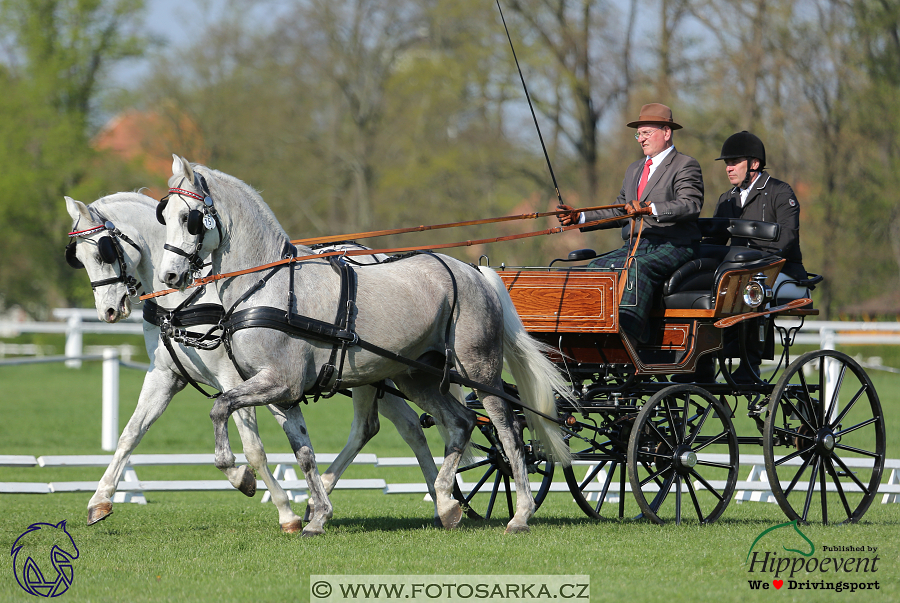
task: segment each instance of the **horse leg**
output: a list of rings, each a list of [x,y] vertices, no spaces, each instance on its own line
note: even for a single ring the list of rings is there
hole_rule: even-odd
[[[434,483],[436,510],[444,528],[450,529],[457,526],[462,516],[462,510],[459,502],[452,495],[459,463],[475,425],[474,414],[452,396],[439,393],[439,385],[430,377],[418,377],[414,375],[398,375],[393,378],[400,389],[425,411],[433,415],[438,423],[444,428],[442,434],[445,440],[445,457]]]
[[[91,526],[112,514],[112,503],[111,498],[121,477],[128,459],[133,451],[151,426],[166,409],[173,396],[186,385],[171,372],[158,366],[146,374],[136,408],[120,436],[113,459],[100,481],[97,490],[89,501],[87,524]]]
[[[302,530],[302,519],[293,512],[290,499],[279,482],[275,479],[268,466],[266,454],[258,432],[255,409],[251,408],[245,408],[237,410],[234,417],[243,445],[244,452],[252,469],[248,471],[246,465],[239,469],[244,470],[238,490],[252,497],[256,489],[256,480],[253,472],[259,475],[267,486],[272,501],[278,511],[281,530],[287,533],[293,533]],[[252,484],[252,492],[247,488],[247,484]]]
[[[242,409],[237,411],[233,417],[248,458],[248,465],[238,466],[234,461],[228,466],[217,466],[224,473],[233,487],[248,497],[253,497],[256,492],[256,477],[255,470],[256,466],[250,459],[250,453],[247,449],[256,445],[250,442],[253,436],[250,431],[257,431],[255,415],[252,409]],[[258,444],[261,450],[262,444],[258,440],[258,433],[255,433]],[[263,453],[263,463],[266,461]]]
[[[507,403],[498,397],[482,392],[478,392],[485,410],[488,414],[496,430],[513,472],[516,488],[516,511],[506,528],[506,533],[520,533],[529,531],[528,521],[534,514],[536,506],[532,497],[523,455],[524,444],[521,432],[515,424],[513,416]]]
[[[427,488],[434,504],[434,525],[439,528],[441,523],[437,507],[437,497],[434,484],[439,474],[420,423],[417,413],[402,399],[390,393],[385,393],[384,397],[379,401],[378,409],[381,414],[395,425],[400,435],[413,451],[416,457],[423,474]]]
[[[354,414],[347,443],[336,458],[322,475],[322,480],[329,495],[342,474],[364,446],[379,431],[378,404],[376,400],[377,390],[371,386],[353,388],[352,395]]]
[[[324,523],[333,516],[333,508],[321,478],[319,474],[313,450],[299,405],[292,405],[286,408],[270,405],[270,409],[282,427],[291,445],[298,463],[305,477],[310,496],[308,506],[312,511],[307,519],[307,524],[302,532],[302,536],[312,536],[324,534]]]
[[[269,404],[290,403],[295,399],[290,387],[281,381],[272,369],[264,369],[248,380],[225,392],[217,398],[210,413],[214,428],[215,440],[215,465],[223,470],[234,465],[234,456],[230,447],[227,426],[228,417],[240,408]],[[311,499],[316,506],[317,513],[309,524],[303,531],[303,535],[315,535],[323,533],[324,522],[331,516],[331,506],[317,470],[313,451],[301,414],[297,415],[286,413],[286,419],[282,425],[294,450],[298,463],[306,477]],[[299,410],[295,405],[291,410],[299,414]],[[293,417],[294,421],[286,420]]]

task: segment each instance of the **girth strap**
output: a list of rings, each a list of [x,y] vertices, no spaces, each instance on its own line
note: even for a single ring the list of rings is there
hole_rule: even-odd
[[[354,314],[357,286],[356,273],[341,257],[330,257],[329,262],[341,277],[341,287],[334,324],[338,329],[340,343],[335,343],[332,349],[329,360],[321,369],[315,385],[315,399],[321,396],[327,398],[332,397],[340,388],[342,381],[342,372],[348,347],[352,344],[345,334],[353,335],[355,339],[354,324]],[[329,390],[323,393],[333,377],[334,381]],[[338,350],[340,348],[340,363],[336,365]]]

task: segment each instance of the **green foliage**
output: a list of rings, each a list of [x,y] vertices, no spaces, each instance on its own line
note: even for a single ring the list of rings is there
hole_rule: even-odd
[[[98,79],[109,63],[141,52],[141,37],[127,31],[142,10],[143,0],[85,1],[40,0],[4,0],[0,5],[0,34],[12,50],[0,68],[0,84],[4,92],[0,101],[0,134],[5,142],[0,152],[0,223],[5,227],[0,242],[0,305],[21,304],[35,313],[75,301],[88,302],[83,286],[74,287],[75,276],[64,264],[61,251],[70,220],[63,208],[63,195],[80,196],[91,188],[112,186],[117,176],[99,171],[105,165],[89,147],[87,126],[91,103],[98,93]]]

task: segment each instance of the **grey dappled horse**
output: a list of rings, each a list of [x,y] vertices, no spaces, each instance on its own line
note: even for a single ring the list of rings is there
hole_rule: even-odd
[[[97,200],[89,206],[66,196],[66,207],[73,220],[73,231],[89,231],[109,220],[120,233],[116,252],[110,239],[101,244],[101,239],[118,236],[103,228],[74,237],[74,254],[86,269],[92,283],[99,319],[111,323],[126,318],[131,312],[131,297],[141,292],[133,289],[129,292],[124,276],[131,276],[138,280],[146,291],[154,290],[154,267],[162,254],[166,229],[156,219],[157,200],[137,193],[118,193]],[[165,347],[160,344],[160,327],[144,321],[144,336],[151,367],[145,378],[136,409],[122,433],[114,456],[88,506],[88,525],[95,523],[112,513],[112,496],[120,479],[128,458],[149,428],[164,411],[174,395],[188,384]],[[416,454],[431,493],[437,471],[416,413],[401,399],[389,393],[376,402],[377,389],[366,386],[353,389],[354,418],[348,443],[323,476],[327,491],[331,491],[340,476],[363,446],[379,430],[378,411],[391,421]],[[302,520],[292,512],[289,498],[268,468],[264,449],[257,432],[255,408],[239,411],[235,419],[248,461],[264,481],[278,510],[281,527],[286,532],[300,531]],[[173,347],[190,378],[224,392],[242,381],[222,346],[208,350],[184,347],[174,342]],[[294,447],[299,448],[298,434],[306,429],[300,410],[269,406]],[[238,468],[233,465],[220,467],[234,486],[249,496],[255,493],[256,479],[246,466]],[[220,305],[218,294],[211,287],[190,304],[195,307],[205,303]],[[164,298],[161,305],[175,310],[186,298],[187,294],[177,293]],[[126,274],[120,276],[121,268],[114,256],[121,252]],[[362,263],[372,261],[371,256],[361,256]]]
[[[459,375],[484,386],[476,389],[496,429],[514,472],[517,507],[506,532],[526,531],[535,507],[523,460],[521,434],[516,432],[508,402],[491,392],[502,391],[501,369],[505,358],[519,388],[523,405],[551,417],[557,416],[553,389],[565,393],[567,385],[523,328],[500,278],[490,268],[481,270],[447,256],[420,254],[400,261],[356,268],[355,332],[360,339],[407,358],[442,368],[446,352]],[[191,282],[192,273],[200,258],[210,258],[214,274],[224,274],[281,260],[289,239],[264,200],[250,187],[236,178],[175,156],[168,203],[160,209],[167,230],[166,251],[156,271],[162,283],[184,290]],[[216,438],[216,464],[230,467],[233,458],[228,444],[227,417],[242,408],[265,404],[283,404],[297,399],[316,382],[320,367],[327,361],[333,345],[268,328],[249,328],[233,332],[234,357],[248,380],[219,396],[211,412]],[[344,386],[355,387],[389,378],[421,408],[435,417],[445,438],[445,459],[435,484],[438,513],[445,527],[454,528],[461,519],[460,504],[451,497],[455,475],[475,422],[474,413],[449,394],[442,393],[440,376],[355,346],[349,349],[342,377]],[[219,281],[218,293],[226,310],[267,306],[287,313],[289,283],[294,282],[292,313],[328,323],[334,320],[341,280],[328,261],[311,259],[272,272],[253,272]],[[303,532],[310,535],[323,533],[324,522],[332,516],[332,505],[320,483],[310,443],[296,454],[309,486],[313,515]],[[570,453],[556,422],[525,412],[548,457],[566,463]],[[249,292],[265,276],[269,282]],[[310,255],[309,248],[300,247],[299,255]]]

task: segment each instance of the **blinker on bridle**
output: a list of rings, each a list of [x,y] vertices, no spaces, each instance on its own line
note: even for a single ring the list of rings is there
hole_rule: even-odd
[[[204,177],[194,172],[194,185],[201,189],[202,195],[189,190],[175,187],[169,189],[168,194],[162,198],[157,206],[156,216],[160,224],[166,225],[163,213],[172,195],[187,197],[203,202],[202,209],[189,209],[186,226],[189,234],[199,237],[193,253],[189,254],[181,249],[165,243],[164,248],[188,259],[190,266],[196,274],[205,266],[199,256],[203,243],[204,235],[207,230],[218,229],[220,240],[222,236],[221,229],[213,201]]]
[[[79,237],[85,238],[105,229],[109,234],[100,238],[97,242],[98,253],[102,263],[113,265],[117,263],[119,267],[119,276],[98,281],[91,281],[91,289],[120,282],[124,283],[128,297],[134,297],[137,293],[137,289],[142,285],[135,278],[127,274],[125,263],[125,256],[119,239],[124,240],[140,252],[140,247],[113,225],[112,221],[104,220],[104,224],[83,230],[70,232],[68,236],[72,239],[65,249],[66,262],[75,269],[83,269],[84,265],[77,257],[75,251],[76,243],[75,239]]]

